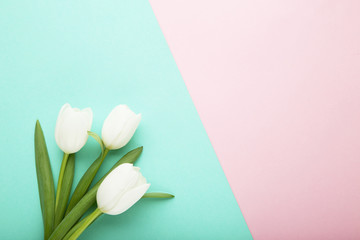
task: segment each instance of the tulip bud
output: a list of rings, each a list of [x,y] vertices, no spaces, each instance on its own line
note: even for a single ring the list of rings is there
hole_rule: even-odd
[[[111,215],[117,215],[122,213],[129,209],[133,205],[142,197],[150,186],[140,172],[138,167],[134,167],[133,165],[128,163],[124,163],[119,166],[112,171],[104,180],[99,187],[96,196],[98,208],[102,212]]]
[[[124,146],[129,142],[138,126],[140,122],[141,118],[141,114],[136,114],[130,110],[128,106],[124,105],[117,105],[111,112],[106,119],[103,125],[102,132],[102,137],[105,147],[110,150],[118,149]]]
[[[63,152],[68,154],[77,152],[84,146],[88,138],[88,132],[91,128],[93,118],[93,114],[91,108],[86,108],[82,110],[76,108],[72,108],[67,102],[60,110],[56,124],[55,135],[56,142],[59,147]]]

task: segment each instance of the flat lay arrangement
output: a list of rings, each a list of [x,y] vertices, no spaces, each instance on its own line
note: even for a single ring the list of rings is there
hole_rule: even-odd
[[[101,138],[95,133],[90,131],[93,119],[93,111],[89,108],[82,109],[72,108],[69,104],[65,104],[60,110],[56,124],[55,135],[56,143],[64,153],[59,175],[56,192],[47,148],[43,132],[39,121],[36,122],[35,131],[35,159],[40,202],[44,228],[44,239],[58,240],[63,239],[77,239],[86,228],[99,217],[103,214],[116,215],[123,213],[142,198],[174,198],[172,194],[158,192],[146,193],[150,185],[141,173],[140,168],[132,166],[142,152],[143,147],[136,148],[126,154],[97,182],[92,187],[91,185],[106,156],[110,150],[116,150],[125,146],[133,136],[141,120],[141,115],[133,112],[125,105],[119,105],[113,109],[103,124]],[[87,142],[89,136],[93,137],[100,145],[101,153],[89,167],[80,180],[71,196],[71,191],[75,170],[76,160],[75,155]],[[98,205],[91,213],[85,214],[93,205]]]

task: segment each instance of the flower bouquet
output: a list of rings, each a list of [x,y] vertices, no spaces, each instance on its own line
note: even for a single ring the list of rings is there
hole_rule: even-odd
[[[117,215],[124,212],[142,198],[173,198],[173,195],[166,193],[146,193],[150,185],[141,173],[139,168],[133,165],[142,152],[143,147],[139,147],[127,153],[118,161],[113,166],[100,180],[90,187],[109,151],[122,148],[129,142],[136,130],[141,120],[141,115],[133,112],[125,105],[119,105],[113,109],[103,124],[101,138],[95,133],[90,131],[92,126],[93,114],[90,108],[81,109],[73,108],[66,103],[61,109],[56,123],[55,134],[56,143],[64,153],[59,175],[56,193],[49,157],[43,132],[39,121],[36,122],[35,131],[35,159],[40,202],[44,228],[44,240],[77,239],[84,230],[102,214]],[[91,164],[78,183],[72,195],[71,191],[75,170],[75,155],[87,142],[88,136],[92,137],[99,143],[101,150],[99,157]],[[91,214],[85,214],[95,203],[97,207]]]

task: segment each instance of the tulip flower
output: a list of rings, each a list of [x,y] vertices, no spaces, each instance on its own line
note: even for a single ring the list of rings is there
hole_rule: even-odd
[[[77,152],[84,146],[88,138],[88,132],[91,128],[92,123],[93,115],[91,108],[86,108],[82,110],[77,108],[73,108],[67,103],[62,106],[57,119],[55,131],[55,138],[56,142],[60,149],[64,152],[64,156],[62,162],[60,170],[57,188],[55,207],[56,210],[57,208],[65,170],[68,158],[70,154]]]
[[[103,125],[102,132],[102,139],[107,149],[112,150],[118,149],[123,147],[129,142],[136,130],[140,122],[141,118],[141,114],[136,114],[130,110],[128,106],[124,105],[117,105],[111,112],[106,119]]]
[[[97,191],[96,199],[98,205],[97,209],[85,218],[80,223],[69,239],[75,239],[95,220],[104,213],[110,215],[117,215],[123,213],[136,203],[145,193],[148,189],[150,185],[142,175],[140,172],[140,168],[136,167],[129,163],[123,163],[109,173],[100,185]]]
[[[124,212],[137,202],[145,193],[150,186],[140,172],[140,168],[136,167],[129,163],[126,163],[119,166],[112,171],[104,180],[100,186],[97,192],[97,202],[99,210],[104,213],[111,215],[116,215],[120,214]]]
[[[60,149],[65,153],[69,154],[77,152],[84,146],[88,138],[88,132],[91,128],[93,118],[93,114],[91,108],[86,108],[82,110],[76,108],[72,108],[67,102],[60,110],[56,124],[55,135],[56,142]]]
[[[74,194],[70,200],[68,208],[65,214],[68,214],[71,210],[78,202],[86,192],[89,187],[91,182],[94,178],[107,155],[110,150],[115,150],[120,148],[124,146],[129,142],[135,131],[139,123],[141,118],[141,114],[136,114],[129,109],[126,105],[119,105],[113,109],[106,119],[103,126],[102,131],[102,138],[105,148],[103,154],[96,160],[94,162],[83,176],[75,190]]]

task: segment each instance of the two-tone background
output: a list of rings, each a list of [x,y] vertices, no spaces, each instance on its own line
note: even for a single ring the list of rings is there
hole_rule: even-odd
[[[40,239],[42,230],[41,216],[37,190],[33,149],[33,133],[35,121],[39,119],[45,132],[55,179],[58,175],[62,155],[54,140],[54,129],[58,111],[65,102],[81,108],[91,106],[94,112],[93,131],[100,133],[103,120],[115,105],[125,103],[144,117],[133,139],[125,149],[111,153],[101,170],[102,174],[128,150],[143,145],[144,152],[138,163],[154,190],[175,193],[175,199],[167,201],[144,199],[120,216],[102,216],[82,235],[82,239],[331,239],[360,239],[360,123],[360,34],[359,1],[231,1],[134,0],[114,1],[5,0],[0,3],[0,58],[1,130],[0,138],[2,162],[0,170],[1,196],[0,239]],[[94,140],[90,141],[77,155],[75,183],[100,152]]]

